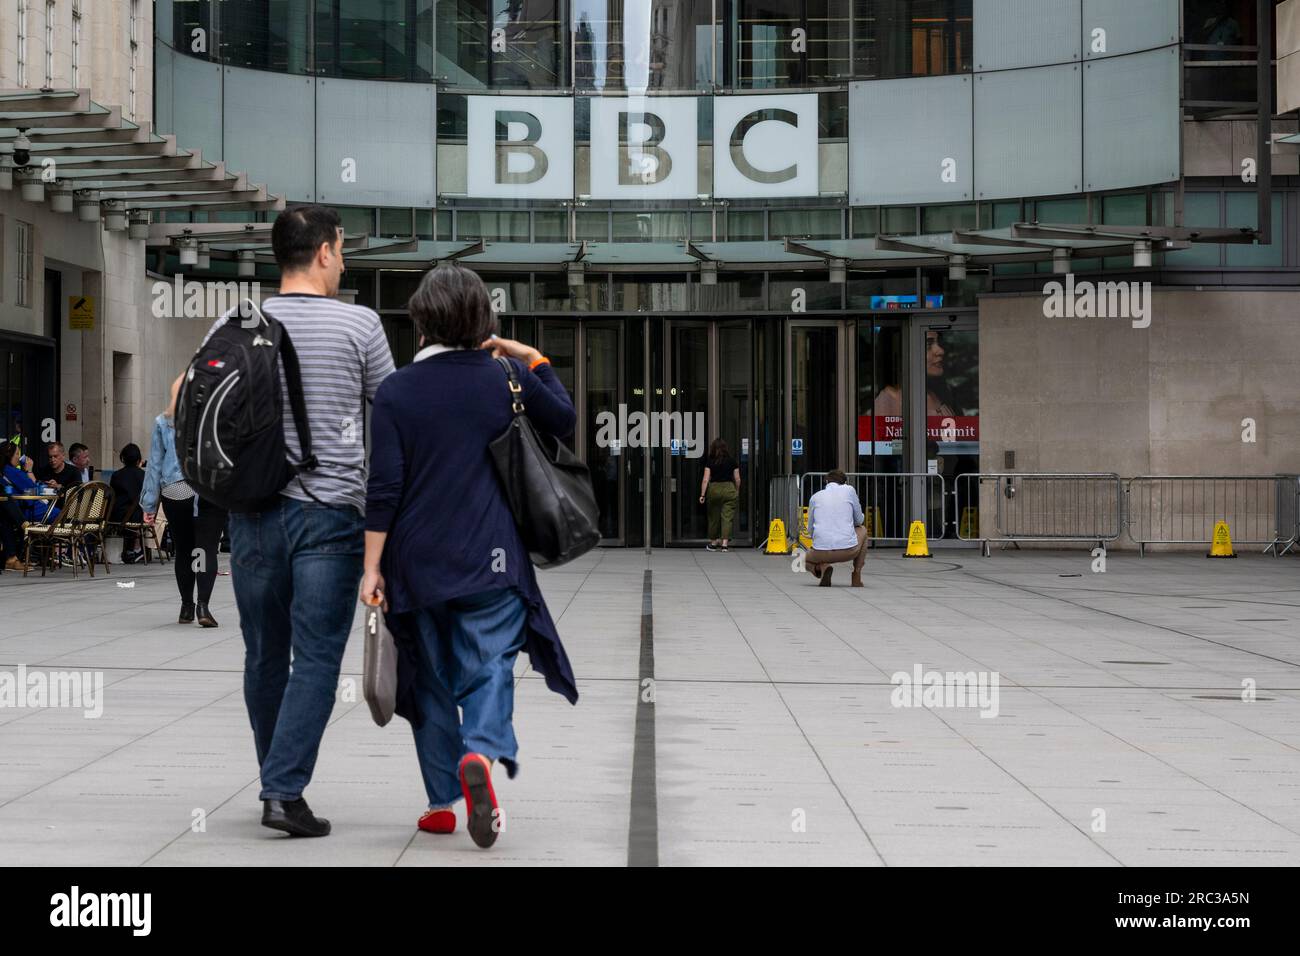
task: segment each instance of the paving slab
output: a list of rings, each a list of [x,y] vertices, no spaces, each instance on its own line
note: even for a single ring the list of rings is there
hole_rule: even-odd
[[[1245,554],[1235,562],[1206,562],[1200,555],[1110,555],[1105,573],[1093,573],[1087,552],[937,550],[932,561],[902,561],[896,551],[872,552],[864,586],[823,588],[784,559],[751,551],[610,550],[539,575],[580,683],[577,707],[552,694],[522,656],[516,670],[520,774],[496,782],[506,813],[505,831],[491,852],[476,849],[463,831],[437,837],[414,830],[424,799],[409,729],[402,719],[379,729],[359,697],[362,643],[358,608],[337,700],[308,797],[335,828],[328,840],[294,840],[259,827],[258,772],[242,696],[243,644],[229,575],[219,576],[211,607],[222,625],[214,631],[174,624],[177,600],[170,566],[117,566],[107,575],[0,576],[0,673],[83,674],[102,681],[102,714],[88,717],[85,707],[0,706],[0,865],[272,866],[628,865],[634,819],[649,829],[659,865],[843,865],[1294,866],[1300,864],[1300,560]],[[898,674],[943,681],[936,698],[901,694]]]

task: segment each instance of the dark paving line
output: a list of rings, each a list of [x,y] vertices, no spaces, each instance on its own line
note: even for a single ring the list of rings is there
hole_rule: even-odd
[[[652,570],[644,570],[643,582],[638,693],[631,785],[631,796],[628,843],[628,867],[658,867],[657,799],[655,757],[654,666],[652,589]]]

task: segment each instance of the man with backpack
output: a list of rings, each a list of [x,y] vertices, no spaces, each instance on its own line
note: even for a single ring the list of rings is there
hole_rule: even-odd
[[[177,408],[177,451],[186,475],[202,494],[229,508],[232,579],[246,649],[244,691],[261,771],[262,825],[298,836],[326,836],[330,823],[314,815],[301,795],[311,778],[323,733],[334,705],[342,658],[352,625],[363,564],[366,487],[365,407],[394,365],[380,319],[374,310],[337,301],[343,263],[341,223],[333,209],[302,205],[282,212],[272,228],[272,244],[281,275],[280,291],[254,310],[242,306],[216,323],[190,366]]]

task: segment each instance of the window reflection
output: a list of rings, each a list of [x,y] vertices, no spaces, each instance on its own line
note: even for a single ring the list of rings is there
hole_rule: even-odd
[[[452,88],[567,89],[638,92],[710,89],[713,84],[736,89],[779,88],[838,81],[847,77],[882,78],[951,74],[971,71],[973,0],[232,0],[173,2],[170,40],[179,52],[241,66],[300,74],[430,82],[435,79]],[[1221,13],[1189,18],[1188,31],[1212,44],[1253,43],[1253,19]],[[194,48],[198,28],[216,44]],[[1198,0],[1197,9],[1216,5],[1209,0]],[[1210,52],[1200,58],[1231,57]]]
[[[690,0],[574,0],[572,17],[574,38],[574,80],[577,88],[610,91],[681,90],[707,88],[713,80],[711,5]]]
[[[532,89],[557,89],[568,85],[566,52],[568,39],[564,21],[562,0],[437,0],[435,32],[436,52],[436,72],[450,86]]]
[[[854,75],[863,78],[887,78],[951,74],[971,71],[973,0],[854,0]]]
[[[849,75],[850,0],[726,0],[721,6],[719,26],[727,52],[726,84],[742,88],[770,88],[795,86],[807,83],[842,78]]]

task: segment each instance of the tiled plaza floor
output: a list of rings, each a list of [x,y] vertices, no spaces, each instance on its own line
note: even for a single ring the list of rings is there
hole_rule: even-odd
[[[1092,573],[1088,553],[940,551],[932,561],[902,561],[894,551],[873,553],[864,589],[849,589],[845,568],[829,591],[782,560],[755,552],[609,551],[541,576],[583,696],[576,708],[549,692],[521,658],[516,709],[522,768],[515,781],[497,780],[508,824],[495,849],[478,851],[463,832],[439,838],[414,830],[424,797],[406,722],[377,728],[359,697],[360,616],[344,662],[344,683],[307,797],[335,827],[327,840],[292,840],[259,827],[257,768],[242,699],[242,648],[229,576],[220,577],[212,608],[223,625],[214,631],[178,625],[171,568],[115,567],[107,578],[0,576],[0,671],[103,671],[103,716],[89,720],[77,709],[0,708],[0,864],[249,865],[296,864],[449,865],[529,863],[627,864],[634,806],[662,865],[729,864],[963,865],[1300,865],[1300,559],[1250,556],[1214,563],[1198,555],[1110,556],[1106,574]],[[996,673],[1001,684],[996,718],[973,707],[893,707],[891,675],[921,671]],[[641,612],[649,567],[654,685],[645,683]],[[1243,681],[1254,682],[1255,700],[1243,700]]]

